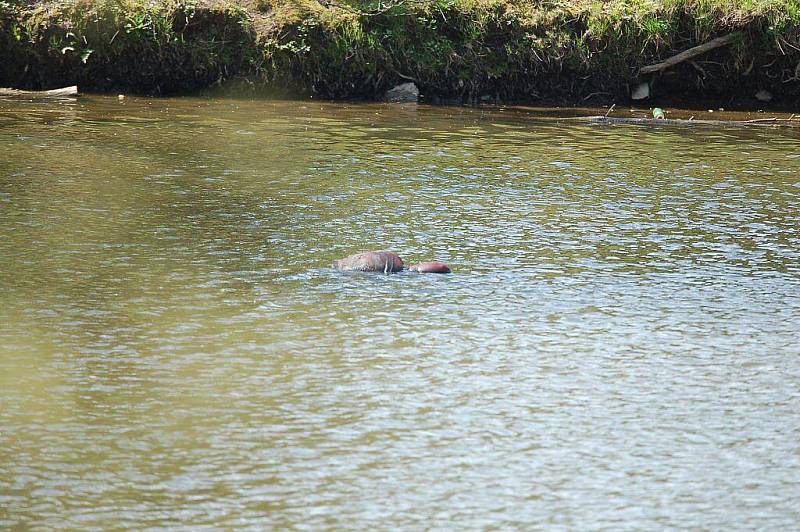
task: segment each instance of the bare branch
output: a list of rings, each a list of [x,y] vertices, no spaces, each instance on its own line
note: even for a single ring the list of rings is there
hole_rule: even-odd
[[[639,70],[638,75],[643,75],[661,71],[668,68],[720,47],[725,46],[735,41],[740,35],[737,31],[724,36],[716,38],[706,43],[691,48],[673,56],[659,63],[643,67]]]

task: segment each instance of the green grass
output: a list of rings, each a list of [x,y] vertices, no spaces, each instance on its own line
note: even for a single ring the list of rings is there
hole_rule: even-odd
[[[378,95],[388,82],[412,78],[429,92],[447,97],[455,96],[468,100],[485,93],[503,98],[527,97],[556,92],[574,94],[605,90],[618,93],[641,65],[731,31],[741,31],[743,42],[715,56],[723,65],[722,78],[744,71],[752,60],[762,59],[765,64],[777,58],[783,67],[798,59],[795,54],[800,26],[799,0],[711,0],[607,1],[587,0],[528,2],[500,0],[419,0],[381,4],[375,2],[320,5],[316,0],[261,0],[260,9],[275,19],[278,30],[267,34],[265,42],[277,71],[326,96],[339,97],[354,94]]]
[[[72,2],[35,3],[17,8],[17,14],[13,22],[7,19],[0,42],[0,49],[5,57],[12,57],[18,68],[5,74],[11,79],[15,73],[19,79],[11,81],[24,86],[49,86],[75,82],[96,89],[123,89],[141,92],[164,93],[203,87],[249,67],[248,57],[252,57],[255,40],[247,15],[243,9],[206,9],[193,2],[168,1],[155,3],[142,1],[107,0],[95,1],[79,0]]]
[[[411,78],[429,95],[470,101],[483,96],[511,99],[558,95],[573,102],[597,91],[620,95],[634,81],[639,67],[734,30],[743,36],[735,45],[711,53],[699,63],[683,65],[657,82],[678,87],[689,84],[706,91],[773,84],[781,90],[797,93],[800,58],[800,0],[452,0],[321,0],[179,1],[109,0],[24,4],[0,0],[0,51],[15,59],[0,70],[0,79],[11,79],[23,62],[28,66],[21,82],[32,86],[73,77],[99,89],[128,88],[142,92],[171,92],[196,88],[239,73],[271,85],[327,97],[378,97],[391,85]]]

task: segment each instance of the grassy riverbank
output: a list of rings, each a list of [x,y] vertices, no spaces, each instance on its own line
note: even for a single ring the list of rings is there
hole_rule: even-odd
[[[623,99],[632,84],[651,79],[655,97],[746,101],[761,88],[774,93],[776,102],[790,105],[800,97],[800,0],[559,0],[534,2],[511,0],[379,0],[352,2],[333,0],[160,1],[122,0],[20,3],[0,0],[0,85],[38,88],[77,83],[87,89],[163,93],[195,90],[235,76],[277,90],[333,98],[379,98],[387,88],[406,80],[416,81],[426,99],[452,101],[552,99],[571,102]],[[734,31],[734,42],[654,75],[638,77],[639,68]]]

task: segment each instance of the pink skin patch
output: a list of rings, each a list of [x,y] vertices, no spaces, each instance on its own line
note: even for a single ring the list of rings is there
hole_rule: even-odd
[[[451,271],[449,267],[442,262],[436,261],[429,262],[424,262],[412,265],[409,267],[409,271],[415,271],[421,273],[450,273]]]

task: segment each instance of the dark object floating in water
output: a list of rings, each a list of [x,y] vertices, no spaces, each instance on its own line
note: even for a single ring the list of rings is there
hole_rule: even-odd
[[[387,273],[394,273],[402,271],[404,267],[403,261],[397,253],[381,251],[383,252],[364,252],[349,256],[333,262],[333,267],[342,271],[377,272]],[[431,261],[414,264],[408,270],[420,273],[450,273],[451,271],[447,265],[439,261]]]
[[[451,273],[450,269],[447,265],[442,262],[438,261],[432,261],[428,262],[423,262],[409,266],[409,271],[413,271],[421,273]]]
[[[339,270],[346,271],[379,272],[390,273],[402,271],[404,264],[401,258],[396,253],[390,252],[365,252],[353,255],[334,262],[333,267]]]
[[[10,96],[30,98],[41,98],[64,97],[77,97],[79,94],[77,85],[51,90],[37,91],[23,90],[8,88],[0,88],[0,96]]]

